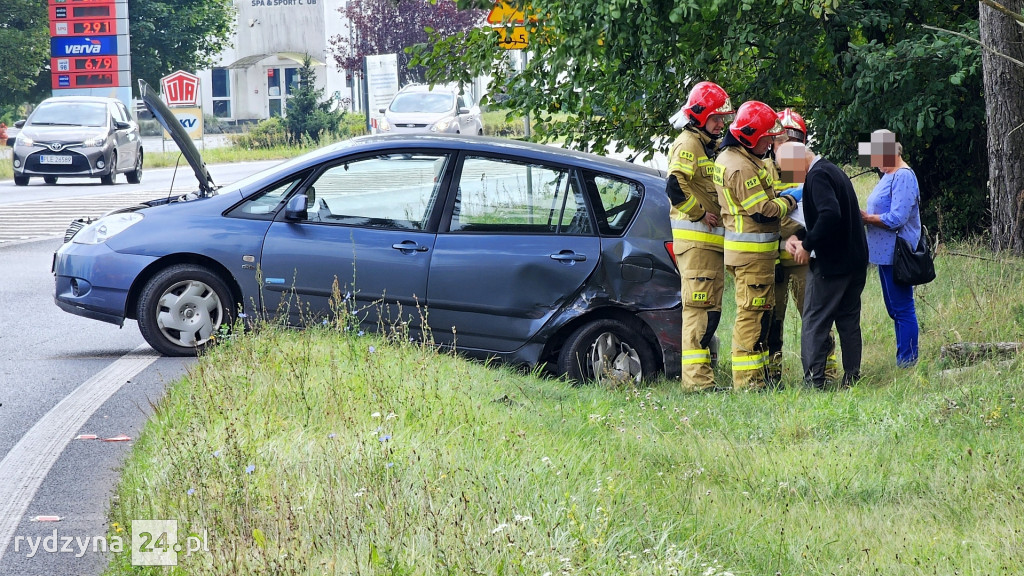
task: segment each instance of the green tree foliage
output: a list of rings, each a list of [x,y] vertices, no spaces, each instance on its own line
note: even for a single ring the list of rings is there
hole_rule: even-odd
[[[40,82],[41,74],[48,68],[50,55],[47,3],[43,0],[5,0],[0,3],[0,105],[8,105],[19,104],[27,100]],[[49,84],[48,73],[45,79]]]
[[[128,9],[130,20],[130,46],[132,58],[133,86],[137,79],[143,79],[153,86],[159,86],[160,78],[178,69],[193,71],[209,67],[217,55],[230,46],[230,38],[235,22],[235,11],[231,0],[128,0]]]
[[[758,99],[778,108],[792,105],[808,119],[816,150],[839,162],[857,162],[857,144],[872,130],[885,127],[897,132],[921,181],[927,216],[946,235],[958,235],[985,229],[986,141],[979,46],[966,39],[927,27],[940,28],[977,38],[978,4],[939,0],[774,0],[610,0],[593,4],[562,0],[536,0],[528,3],[538,20],[530,32],[530,62],[521,73],[490,30],[475,30],[469,35],[435,39],[434,49],[418,48],[414,63],[427,66],[430,81],[468,80],[479,73],[493,76],[492,90],[509,94],[507,104],[540,119],[537,139],[563,139],[570,147],[598,151],[631,149],[649,154],[665,150],[675,134],[667,122],[697,81],[714,80],[726,88],[735,104]],[[460,7],[481,7],[488,2],[460,0]]]
[[[337,132],[345,110],[334,110],[334,97],[324,100],[324,89],[316,87],[316,75],[312,65],[312,58],[307,53],[298,72],[298,85],[294,88],[287,105],[286,125],[290,136],[295,142],[300,142],[305,138],[315,142],[320,140],[322,136]]]

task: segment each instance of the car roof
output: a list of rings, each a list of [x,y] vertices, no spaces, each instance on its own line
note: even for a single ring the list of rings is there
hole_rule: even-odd
[[[440,85],[431,86],[424,84],[412,84],[404,87],[398,92],[403,93],[408,93],[412,92],[417,93],[424,93],[429,92],[454,94],[458,92],[457,88]]]
[[[397,147],[426,148],[439,147],[460,149],[470,151],[498,153],[509,153],[541,160],[554,158],[563,162],[598,170],[623,173],[627,172],[638,173],[657,178],[665,176],[660,170],[646,166],[594,154],[549,145],[497,137],[448,134],[410,134],[408,135],[373,135],[356,137],[336,144],[330,145],[311,154],[309,158],[316,163],[322,161],[324,156],[332,156],[340,152],[348,153]]]
[[[107,103],[120,101],[115,98],[88,96],[57,96],[45,99],[39,104],[53,102],[82,102]]]

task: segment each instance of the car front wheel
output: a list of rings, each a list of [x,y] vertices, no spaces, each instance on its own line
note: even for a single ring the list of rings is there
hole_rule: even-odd
[[[105,185],[114,185],[116,181],[117,152],[113,152],[111,156],[109,167],[109,172],[101,177],[101,183]]]
[[[142,178],[143,162],[143,153],[141,149],[137,153],[137,158],[134,169],[131,171],[126,173],[127,182],[131,184],[139,184]]]
[[[636,383],[653,376],[657,369],[657,365],[651,344],[643,337],[638,329],[624,322],[613,319],[602,319],[583,325],[568,338],[559,355],[557,363],[558,371],[574,382],[594,381],[612,384]]]
[[[221,279],[207,268],[190,264],[178,264],[160,271],[144,286],[138,302],[137,313],[138,324],[145,340],[157,351],[168,356],[192,356],[212,343],[217,332],[223,327],[230,328],[233,320],[234,303],[229,289]]]
[[[28,186],[30,178],[27,176],[14,176],[14,182],[16,186]]]

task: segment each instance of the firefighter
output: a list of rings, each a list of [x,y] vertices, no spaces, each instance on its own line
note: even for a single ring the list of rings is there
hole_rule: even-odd
[[[712,177],[717,144],[728,120],[734,111],[726,91],[715,83],[704,81],[694,86],[678,115],[685,124],[670,149],[667,188],[671,203],[670,216],[673,232],[673,247],[681,279],[682,309],[682,385],[685,390],[698,392],[715,389],[713,369],[717,354],[717,339],[715,334],[721,315],[725,273],[723,259],[724,229],[720,225],[721,211]]]
[[[767,342],[769,355],[768,374],[769,382],[781,382],[783,359],[783,335],[784,323],[788,305],[788,296],[791,294],[798,313],[802,316],[806,278],[809,266],[796,263],[785,247],[786,240],[804,227],[800,223],[788,215],[780,220],[779,264],[776,268],[775,283],[775,302]],[[804,118],[791,108],[786,108],[776,114],[784,133],[775,137],[772,154],[764,161],[775,179],[779,180],[778,162],[774,155],[774,150],[785,141],[794,141],[806,144],[808,130]],[[838,376],[838,365],[835,353],[835,342],[833,334],[829,334],[829,349],[825,372],[828,379],[835,380]],[[778,181],[775,185],[776,192],[802,187],[801,184]]]
[[[722,221],[725,229],[724,248],[724,262],[735,283],[736,316],[732,336],[732,364],[733,388],[739,390],[761,390],[767,386],[766,370],[768,361],[766,342],[774,303],[775,265],[779,255],[780,220],[797,208],[798,194],[795,188],[780,196],[776,194],[773,178],[763,161],[773,143],[773,137],[783,133],[775,112],[769,105],[756,101],[747,101],[739,107],[726,135],[714,167],[714,181],[722,210]]]

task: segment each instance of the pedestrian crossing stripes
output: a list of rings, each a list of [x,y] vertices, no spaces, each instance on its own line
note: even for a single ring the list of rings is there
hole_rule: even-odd
[[[97,218],[113,210],[131,206],[161,197],[161,191],[151,191],[122,192],[113,194],[44,200],[13,204],[0,204],[0,246],[30,240],[63,236],[70,222],[78,218]]]

